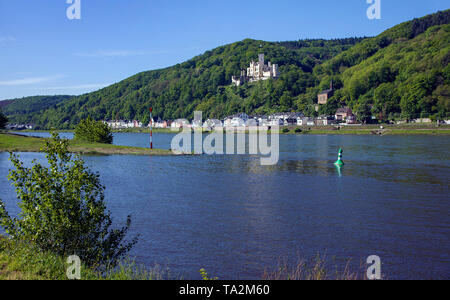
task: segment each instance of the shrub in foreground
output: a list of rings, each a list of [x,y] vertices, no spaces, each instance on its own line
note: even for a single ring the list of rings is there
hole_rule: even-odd
[[[107,144],[112,144],[113,140],[113,136],[110,129],[108,125],[100,121],[95,121],[89,118],[84,120],[83,120],[76,126],[74,134],[74,138],[78,140],[90,142],[102,143]]]

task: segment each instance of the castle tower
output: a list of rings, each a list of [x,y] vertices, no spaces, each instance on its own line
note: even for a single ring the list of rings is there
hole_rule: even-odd
[[[263,54],[259,54],[259,63],[260,67],[264,66],[265,55]]]
[[[277,64],[273,64],[272,67],[273,71],[272,69],[273,77],[275,77],[275,78],[279,76],[279,71],[278,66]]]

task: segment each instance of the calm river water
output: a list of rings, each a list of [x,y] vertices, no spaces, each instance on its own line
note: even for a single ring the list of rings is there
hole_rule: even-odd
[[[249,155],[177,157],[117,156],[85,156],[85,161],[94,171],[98,171],[106,188],[106,199],[117,226],[122,225],[129,213],[133,218],[133,227],[130,235],[140,233],[140,240],[131,254],[136,257],[137,262],[150,267],[157,264],[169,269],[174,276],[189,279],[200,279],[198,269],[204,268],[211,274],[222,279],[260,279],[264,269],[276,267],[281,259],[293,263],[302,258],[308,260],[320,254],[331,268],[342,268],[349,259],[357,270],[370,255],[379,255],[382,261],[382,274],[389,279],[450,279],[450,203],[449,190],[450,168],[450,138],[434,136],[363,136],[281,135],[280,140],[280,162],[274,166],[261,166],[259,157]],[[0,153],[0,196],[13,214],[17,214],[15,192],[6,178],[10,166],[7,153]],[[115,134],[115,144],[146,147],[149,143],[149,136],[145,134],[123,134]],[[155,134],[154,139],[155,147],[169,149],[173,134]],[[340,147],[344,148],[345,165],[340,171],[333,165]],[[28,163],[33,159],[43,160],[43,154],[22,153],[20,157]],[[41,133],[33,133],[39,136],[49,136]],[[72,137],[70,133],[62,136]]]

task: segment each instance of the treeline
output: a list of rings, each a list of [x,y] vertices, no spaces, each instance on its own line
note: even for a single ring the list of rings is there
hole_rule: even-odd
[[[141,73],[102,90],[63,101],[44,111],[26,115],[35,123],[44,127],[72,128],[83,119],[90,117],[95,120],[112,119],[136,119],[144,123],[149,122],[148,107],[153,107],[155,116],[163,119],[192,118],[194,110],[203,111],[204,117],[220,118],[239,112],[251,114],[266,114],[279,111],[302,111],[307,115],[334,114],[337,108],[346,105],[351,107],[362,120],[374,115],[383,120],[399,118],[431,117],[444,118],[450,114],[449,91],[450,9],[396,26],[373,38],[354,38],[330,40],[304,40],[289,42],[266,42],[249,39],[214,49],[183,63],[169,68]],[[252,60],[257,60],[259,53],[264,53],[267,60],[280,66],[281,77],[276,80],[246,84],[240,87],[231,86],[231,76],[240,74],[240,70],[246,69]],[[332,79],[336,92],[329,102],[316,113],[317,93],[329,88]]]
[[[33,120],[46,110],[52,108],[56,108],[56,105],[75,97],[73,96],[61,95],[56,96],[37,96],[25,97],[17,99],[8,100],[0,101],[0,106],[5,114],[9,117],[11,123],[21,123],[19,124],[33,123]]]

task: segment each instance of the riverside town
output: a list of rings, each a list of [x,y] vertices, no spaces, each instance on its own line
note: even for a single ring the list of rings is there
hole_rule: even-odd
[[[290,299],[304,289],[298,281],[450,280],[450,8],[449,1],[388,0],[173,1],[0,0],[0,282],[41,280],[144,281],[151,297],[157,293],[169,298],[217,299],[222,297]]]

